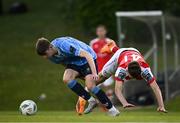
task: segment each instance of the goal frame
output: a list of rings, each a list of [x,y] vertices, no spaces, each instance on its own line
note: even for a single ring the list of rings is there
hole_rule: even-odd
[[[148,27],[152,35],[152,37],[153,43],[152,48],[150,48],[144,56],[145,56],[145,60],[146,59],[151,56],[152,53],[153,55],[153,72],[156,77],[157,77],[158,65],[158,61],[157,44],[157,37],[155,31],[153,27],[153,24],[148,21],[148,22],[137,18],[140,17],[159,17],[161,24],[162,37],[163,51],[163,63],[165,87],[165,99],[168,100],[169,100],[169,86],[168,81],[167,64],[167,54],[166,37],[166,29],[165,18],[163,14],[163,12],[158,10],[159,11],[119,11],[115,13],[117,20],[117,31],[119,46],[122,47],[123,47],[123,42],[121,36],[122,31],[121,18],[123,17],[127,17],[141,21],[145,23]]]

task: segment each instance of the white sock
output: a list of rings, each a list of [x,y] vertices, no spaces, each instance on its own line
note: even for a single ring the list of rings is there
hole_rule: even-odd
[[[87,87],[86,86],[85,89],[88,93],[89,91]]]
[[[95,101],[95,99],[92,95],[89,100],[88,101],[88,102]]]
[[[116,109],[113,105],[112,108],[109,109],[109,111],[116,110]]]

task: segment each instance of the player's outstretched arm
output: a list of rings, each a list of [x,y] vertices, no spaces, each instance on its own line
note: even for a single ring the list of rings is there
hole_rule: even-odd
[[[151,83],[150,86],[152,89],[156,97],[158,104],[158,106],[157,111],[167,113],[166,108],[165,110],[164,105],[161,91],[155,80],[153,80],[155,81]]]
[[[122,103],[123,107],[124,108],[133,107],[136,106],[127,102],[127,101],[124,97],[122,93],[123,83],[122,81],[117,81],[116,79],[115,89],[115,93],[120,102]]]
[[[93,79],[96,80],[98,80],[98,77],[97,73],[96,68],[93,57],[90,55],[92,54],[90,54],[86,51],[81,49],[80,51],[80,55],[78,56],[82,57],[85,57],[86,58],[91,69],[93,75]]]

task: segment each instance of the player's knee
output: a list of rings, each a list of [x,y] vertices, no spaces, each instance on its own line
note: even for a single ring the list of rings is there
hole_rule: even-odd
[[[86,86],[89,91],[93,89],[95,86],[93,83],[89,83],[87,84],[86,85]]]
[[[72,80],[68,78],[67,78],[63,78],[63,82],[66,84],[67,84]]]
[[[92,82],[86,82],[86,87],[89,89],[87,90],[91,90],[96,86],[94,82],[90,81]]]
[[[67,84],[71,81],[75,79],[75,77],[69,76],[65,76],[64,78],[63,76],[63,81],[66,85]]]
[[[70,69],[66,69],[63,76],[63,82],[66,84],[70,82],[70,81],[75,79],[78,74],[76,71]]]

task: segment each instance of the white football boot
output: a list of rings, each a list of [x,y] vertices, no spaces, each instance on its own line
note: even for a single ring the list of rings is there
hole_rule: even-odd
[[[120,112],[118,110],[118,108],[117,110],[114,106],[108,110],[108,115],[111,116],[116,117],[114,116],[119,116]]]
[[[88,104],[89,103],[87,108],[85,109],[84,114],[88,114],[88,113],[92,112],[93,109],[97,106],[97,102],[95,98],[93,97],[92,97],[88,100]]]

